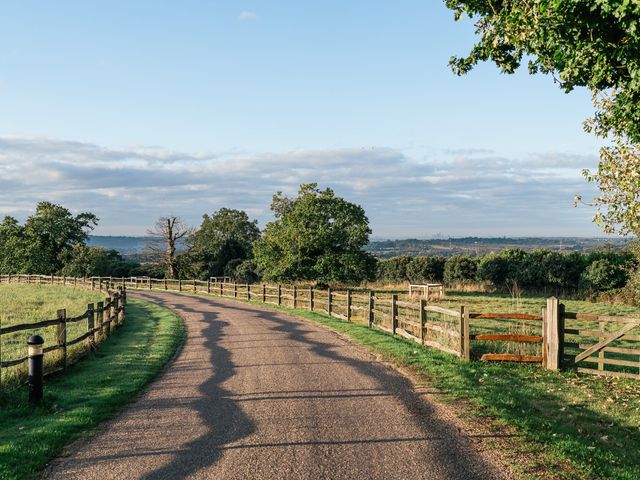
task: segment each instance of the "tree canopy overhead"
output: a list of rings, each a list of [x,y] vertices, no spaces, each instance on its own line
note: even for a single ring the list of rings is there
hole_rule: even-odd
[[[476,29],[479,39],[466,57],[452,57],[450,63],[456,74],[466,74],[479,62],[492,61],[505,73],[513,73],[526,59],[530,73],[548,73],[567,93],[578,87],[586,87],[593,93],[595,115],[585,122],[585,129],[601,137],[608,137],[612,144],[602,149],[600,164],[596,173],[585,171],[586,178],[598,184],[602,193],[594,202],[598,209],[595,219],[607,232],[639,233],[640,177],[637,173],[639,151],[634,144],[640,143],[640,3],[636,0],[445,0],[445,4],[455,12],[456,20],[466,15],[475,20]]]
[[[364,210],[359,206],[335,195],[332,189],[319,190],[316,183],[301,185],[298,194],[295,198],[288,198],[280,192],[274,196],[271,208],[275,216],[275,221],[268,223],[261,239],[253,246],[257,266],[267,280],[302,280],[356,282],[371,278],[375,271],[375,259],[361,249],[367,244],[371,232]]]

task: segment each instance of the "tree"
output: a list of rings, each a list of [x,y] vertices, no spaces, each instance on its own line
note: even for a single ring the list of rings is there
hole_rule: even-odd
[[[131,271],[138,265],[127,261],[115,250],[109,250],[98,247],[91,247],[77,242],[73,247],[69,258],[66,262],[60,273],[66,276],[82,277],[83,276],[110,276],[121,277],[130,276]]]
[[[298,195],[294,198],[287,198],[279,191],[273,198],[271,208],[276,219],[266,225],[262,238],[254,244],[254,255],[259,270],[267,280],[313,280],[321,282],[359,282],[366,279],[372,279],[375,271],[375,258],[361,249],[368,243],[371,231],[364,210],[360,206],[336,196],[332,189],[319,190],[316,183],[300,185]]]
[[[605,291],[623,287],[627,281],[628,274],[626,268],[613,260],[606,258],[601,258],[591,263],[583,272],[581,280],[582,286],[594,291]]]
[[[0,274],[13,274],[26,272],[26,240],[23,228],[14,217],[6,216],[0,226]]]
[[[445,283],[452,285],[459,283],[468,283],[476,281],[477,264],[478,264],[477,260],[471,257],[457,255],[448,258],[445,263],[444,278]]]
[[[410,281],[424,283],[438,283],[442,282],[444,277],[445,259],[444,257],[427,256],[420,256],[413,258],[407,267],[407,276]]]
[[[210,216],[205,214],[200,228],[187,239],[188,251],[186,262],[190,264],[189,268],[193,275],[203,278],[225,275],[225,271],[230,262],[236,261],[236,265],[252,257],[253,243],[261,236],[256,220],[250,221],[246,212],[239,210],[222,208]]]
[[[396,283],[405,282],[409,280],[407,270],[412,261],[412,258],[408,256],[397,256],[387,259],[377,261],[377,270],[376,279],[379,281],[384,281]]]
[[[84,212],[74,215],[67,208],[48,202],[39,202],[36,207],[35,213],[28,217],[23,227],[13,217],[6,217],[0,227],[0,246],[2,250],[0,254],[0,265],[5,273],[26,273],[53,274],[59,272],[70,256],[74,245],[83,243],[87,240],[89,232],[97,225],[98,219],[93,213]]]
[[[539,72],[552,75],[555,82],[568,93],[577,87],[586,87],[593,93],[595,115],[585,123],[585,129],[613,142],[601,150],[601,161],[596,173],[584,171],[586,178],[598,184],[601,194],[592,202],[598,209],[594,219],[606,232],[640,233],[640,178],[637,174],[640,163],[640,80],[640,11],[637,1],[605,0],[535,0],[525,1],[467,0],[445,0],[446,5],[455,12],[456,20],[466,15],[476,20],[476,32],[480,38],[467,57],[452,57],[450,63],[457,74],[465,74],[480,62],[492,60],[504,73],[514,73],[526,56],[530,73]]]
[[[176,278],[178,275],[178,262],[176,258],[176,253],[179,241],[191,234],[193,230],[185,224],[181,218],[176,216],[159,217],[152,229],[148,230],[148,234],[151,238],[147,244],[147,248],[159,258],[168,278]]]

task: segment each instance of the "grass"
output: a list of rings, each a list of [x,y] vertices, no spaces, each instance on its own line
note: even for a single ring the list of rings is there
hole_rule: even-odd
[[[115,413],[134,398],[143,387],[162,370],[167,361],[172,357],[183,338],[183,323],[177,316],[165,308],[138,299],[129,299],[126,321],[114,334],[102,343],[97,351],[70,368],[66,373],[46,380],[44,401],[40,407],[31,407],[28,403],[26,387],[5,392],[0,397],[0,479],[5,480],[37,478],[48,461],[60,453],[62,448]]]
[[[525,478],[566,479],[613,479],[630,480],[640,478],[640,457],[637,453],[640,443],[640,381],[576,375],[572,372],[548,372],[539,367],[517,364],[473,362],[464,363],[449,355],[356,323],[348,323],[322,314],[271,305],[265,307],[290,312],[344,334],[355,342],[381,355],[386,361],[410,370],[444,393],[433,397],[451,404],[454,410],[468,422],[499,433],[513,432],[516,437],[497,444],[503,451],[509,451],[509,459],[516,470]],[[483,301],[478,295],[463,295],[466,300],[473,296],[476,305],[486,308],[508,308],[508,298],[491,296]],[[607,313],[620,312],[616,306],[594,305],[590,312]],[[584,311],[585,301],[569,307]],[[544,299],[530,299],[537,306]],[[455,301],[452,294],[447,301]]]
[[[18,284],[8,285],[0,285],[0,326],[6,327],[11,325],[31,323],[56,318],[56,311],[60,309],[66,309],[68,318],[78,316],[85,312],[89,303],[96,303],[104,299],[104,293],[83,290],[60,286],[42,285],[22,285]],[[56,335],[56,326],[39,329],[12,333],[0,337],[0,358],[5,361],[16,359],[25,356],[27,352],[26,338],[33,333],[38,333],[44,337],[46,346],[52,345],[55,341]],[[25,372],[25,366],[21,365],[4,371],[1,384],[7,384],[11,385],[24,376]],[[67,327],[67,340],[72,340],[87,331],[87,320],[69,323]],[[70,347],[69,353],[70,357],[83,349],[82,343]]]

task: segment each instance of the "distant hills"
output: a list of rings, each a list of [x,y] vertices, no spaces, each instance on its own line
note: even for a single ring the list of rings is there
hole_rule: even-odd
[[[418,256],[416,255],[449,256],[458,254],[473,255],[481,255],[491,252],[495,252],[508,248],[519,248],[527,251],[543,248],[559,251],[575,251],[586,252],[605,249],[623,249],[630,240],[621,238],[546,237],[501,237],[493,238],[471,237],[461,238],[431,239],[374,240],[365,249],[377,257],[384,258],[400,255]],[[145,251],[145,243],[148,237],[140,236],[89,236],[88,245],[116,250],[126,258],[133,258],[138,257]]]
[[[400,255],[416,256],[420,255],[447,256],[462,254],[467,255],[481,255],[509,248],[517,248],[529,251],[542,248],[558,251],[571,251],[588,252],[597,250],[610,249],[618,250],[626,247],[630,239],[616,238],[551,237],[502,237],[494,238],[472,237],[462,237],[464,238],[430,239],[380,240],[371,242],[366,249],[377,257],[384,258]]]

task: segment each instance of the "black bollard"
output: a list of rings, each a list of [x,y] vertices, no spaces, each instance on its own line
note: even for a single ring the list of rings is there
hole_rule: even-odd
[[[43,349],[44,339],[39,335],[32,335],[27,339],[28,349],[28,379],[29,401],[32,404],[36,404],[40,403],[43,397]]]

